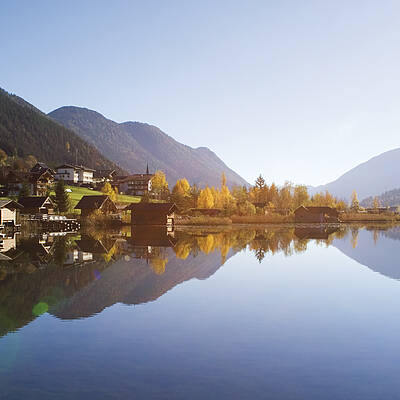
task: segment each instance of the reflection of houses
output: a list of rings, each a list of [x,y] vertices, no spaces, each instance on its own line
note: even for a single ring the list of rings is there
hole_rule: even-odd
[[[74,209],[81,209],[81,217],[86,217],[93,213],[94,211],[98,211],[105,215],[110,214],[117,213],[118,211],[116,206],[114,202],[106,195],[96,195],[92,196],[83,196]]]
[[[117,239],[111,237],[107,237],[99,239],[96,239],[89,235],[82,235],[80,240],[77,240],[76,243],[79,249],[83,252],[94,254],[105,254],[109,253],[115,244]]]
[[[0,200],[0,226],[15,226],[17,222],[17,210],[21,210],[23,207],[22,205],[14,201],[10,200]]]
[[[93,183],[93,177],[95,170],[82,166],[73,165],[69,164],[64,164],[56,167],[56,171],[55,180],[62,180],[66,183],[71,185],[76,184],[89,185]]]
[[[19,199],[19,203],[24,207],[23,212],[25,214],[53,214],[55,205],[53,201],[52,201],[50,197],[42,196],[30,196],[28,197],[24,197]]]
[[[177,209],[176,205],[173,203],[133,203],[125,208],[126,211],[131,210],[131,221],[132,225],[151,225],[170,226],[174,226],[174,214]]]
[[[328,240],[330,235],[335,232],[337,232],[339,228],[337,227],[331,227],[327,228],[321,227],[296,227],[294,232],[297,238],[302,239],[315,239]]]
[[[6,188],[9,195],[18,195],[23,187],[27,186],[31,195],[36,195],[42,196],[46,194],[54,180],[53,175],[47,170],[43,172],[33,172],[11,171],[8,175],[6,179]]]
[[[93,253],[84,251],[81,251],[77,249],[74,249],[68,252],[65,260],[64,265],[68,265],[81,264],[92,261],[93,259]]]
[[[137,196],[142,196],[147,193],[151,192],[152,188],[152,181],[151,181],[154,176],[154,174],[145,173],[147,174],[135,174],[123,177],[116,178],[116,181],[114,181],[113,186],[117,186],[120,193]]]
[[[5,253],[16,249],[16,236],[14,232],[11,236],[5,236],[7,235],[0,236],[0,253]]]
[[[312,223],[340,222],[338,218],[339,214],[337,210],[333,208],[329,207],[311,207],[313,206],[308,207],[300,206],[295,211],[295,222]]]

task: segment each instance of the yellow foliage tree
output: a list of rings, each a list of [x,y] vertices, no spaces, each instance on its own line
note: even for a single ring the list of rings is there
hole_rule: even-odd
[[[117,194],[116,190],[114,190],[109,182],[106,182],[101,189],[101,192],[109,196],[112,201],[116,201],[117,199]]]
[[[214,198],[210,188],[206,187],[205,189],[201,190],[198,200],[197,205],[198,208],[207,208],[209,209],[214,207]]]

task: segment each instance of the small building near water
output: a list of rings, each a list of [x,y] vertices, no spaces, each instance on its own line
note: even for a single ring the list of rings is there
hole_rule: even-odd
[[[0,226],[15,226],[17,223],[17,210],[19,210],[24,209],[22,205],[12,200],[0,200]]]
[[[115,204],[108,195],[95,195],[91,196],[83,196],[74,209],[81,209],[81,217],[86,217],[96,211],[100,211],[104,215],[116,213],[119,212]]]
[[[294,211],[295,217],[295,222],[306,223],[318,223],[339,222],[339,215],[338,211],[334,208],[321,206],[322,207],[312,206],[307,207],[301,206]]]
[[[177,207],[175,203],[133,203],[125,208],[125,211],[131,211],[131,225],[149,225],[170,226],[174,226],[174,214],[176,210],[177,212]]]
[[[18,200],[19,204],[23,205],[23,214],[53,214],[55,206],[54,202],[52,201],[50,197],[42,196],[31,196],[27,197],[23,197]]]

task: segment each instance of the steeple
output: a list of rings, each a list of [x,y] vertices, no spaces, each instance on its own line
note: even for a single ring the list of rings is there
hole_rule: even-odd
[[[146,173],[147,174],[149,174],[149,167],[147,162]]]

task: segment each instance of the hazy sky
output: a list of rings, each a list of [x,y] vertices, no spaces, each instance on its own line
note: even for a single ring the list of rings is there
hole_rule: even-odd
[[[0,3],[0,86],[24,98],[46,112],[64,105],[82,106],[95,110],[116,121],[135,120],[154,124],[176,139],[193,147],[207,146],[251,183],[261,171],[267,181],[318,184],[334,179],[347,170],[377,154],[400,146],[400,23],[400,1],[281,1],[160,1],[43,1],[9,1]]]

